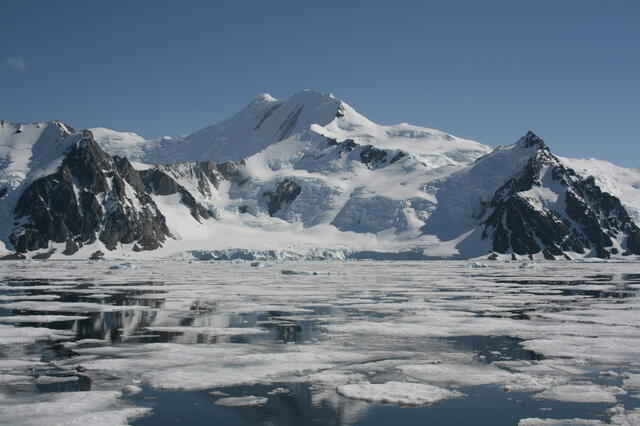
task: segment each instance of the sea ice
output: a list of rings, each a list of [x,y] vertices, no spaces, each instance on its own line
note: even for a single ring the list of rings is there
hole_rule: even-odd
[[[131,395],[136,394],[142,391],[142,390],[139,386],[133,385],[124,385],[121,390],[123,394],[127,395]]]
[[[390,382],[376,384],[365,382],[354,384],[350,384],[339,386],[337,390],[338,393],[348,398],[358,399],[370,402],[417,406],[421,405],[430,404],[445,399],[465,396],[461,393],[426,384],[401,382],[388,381]]]
[[[157,332],[183,333],[190,334],[204,334],[214,336],[230,336],[241,335],[262,334],[268,331],[255,328],[228,328],[216,327],[194,326],[151,326],[144,329]]]
[[[138,265],[132,262],[125,262],[117,265],[113,265],[108,268],[111,270],[130,269],[138,269]]]
[[[569,402],[590,403],[616,403],[616,395],[627,394],[622,388],[611,386],[589,385],[568,385],[555,386],[532,396],[535,399],[545,399]]]
[[[67,392],[42,394],[23,399],[17,398],[7,398],[0,400],[0,423],[26,426],[59,425],[71,425],[112,426],[129,424],[128,420],[148,413],[152,409],[125,405],[119,398],[122,393],[109,391],[92,391],[88,392]]]
[[[322,275],[333,275],[337,274],[335,272],[327,271],[311,271],[299,270],[283,269],[282,271],[281,269],[281,274],[288,275],[309,275],[313,276]]]
[[[629,389],[640,389],[640,374],[636,374],[628,373],[624,376],[626,376],[623,380],[623,387]]]
[[[282,394],[286,394],[290,393],[290,390],[286,388],[280,387],[274,389],[273,390],[268,392],[267,394],[271,395]]]
[[[610,424],[598,420],[578,419],[579,418],[569,419],[552,419],[530,418],[519,420],[518,426],[605,426]]]
[[[0,322],[5,323],[48,323],[83,320],[90,318],[86,316],[57,315],[17,315],[15,316],[0,317]]]
[[[253,396],[249,395],[250,396],[236,397],[224,397],[219,399],[214,403],[217,405],[233,407],[246,406],[254,406],[267,404],[268,398],[264,397]]]

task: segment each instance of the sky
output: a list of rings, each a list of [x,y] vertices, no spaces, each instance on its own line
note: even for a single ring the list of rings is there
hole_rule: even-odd
[[[597,157],[628,167],[640,167],[640,9],[638,0],[536,0],[334,1],[242,0],[190,1],[4,0],[0,9],[0,119],[21,123],[59,119],[78,129],[98,127],[135,132],[147,138],[182,135],[230,117],[261,92],[282,98],[306,88],[332,93],[380,125],[406,122],[441,130],[493,146],[513,143],[529,129],[542,136],[555,154],[573,157]]]

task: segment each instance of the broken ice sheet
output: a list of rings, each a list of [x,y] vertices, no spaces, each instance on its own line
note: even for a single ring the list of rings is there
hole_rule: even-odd
[[[268,402],[268,398],[264,397],[260,397],[249,395],[248,396],[236,397],[224,397],[219,399],[215,401],[215,404],[219,405],[232,407],[249,406],[263,405]]]
[[[445,399],[461,397],[463,393],[457,391],[453,391],[430,385],[417,383],[397,382],[390,382],[375,384],[367,382],[344,385],[338,387],[337,392],[345,397],[377,403],[385,403],[416,406],[420,405],[429,404]]]
[[[121,401],[119,392],[97,391],[90,392],[71,392],[49,393],[32,396],[5,397],[0,400],[0,423],[8,425],[40,426],[44,424],[55,425],[59,424],[70,425],[112,426],[129,424],[129,420],[143,415],[149,412],[148,408],[135,407]]]
[[[596,403],[615,403],[617,400],[616,396],[626,394],[626,391],[618,387],[611,386],[589,385],[561,385],[543,391],[534,395],[533,399],[543,399],[573,402]]]
[[[488,268],[471,269],[466,262],[328,262],[282,263],[282,269],[334,271],[339,275],[280,275],[280,268],[249,269],[251,275],[240,274],[234,263],[172,262],[142,263],[140,268],[126,271],[127,279],[100,265],[89,271],[67,268],[66,262],[41,262],[20,270],[20,287],[31,290],[32,298],[1,301],[6,324],[0,324],[0,341],[6,361],[0,371],[7,376],[6,390],[18,382],[32,383],[39,374],[44,381],[80,371],[91,379],[91,392],[114,392],[116,404],[122,404],[121,391],[140,387],[142,392],[125,397],[143,404],[146,390],[220,391],[233,398],[248,396],[269,399],[264,406],[270,409],[279,398],[295,398],[296,386],[308,386],[310,411],[330,408],[342,422],[358,422],[375,404],[446,406],[446,400],[456,397],[455,404],[475,398],[474,386],[494,392],[497,398],[524,398],[524,405],[535,394],[551,397],[565,386],[582,386],[582,399],[608,400],[607,404],[640,404],[614,387],[631,393],[640,367],[636,296],[629,292],[615,293],[637,264],[610,265],[612,279],[604,283],[590,277],[602,274],[602,264],[539,264],[532,270],[517,269],[517,264],[490,263]],[[283,339],[278,327],[306,335],[304,339]],[[601,411],[595,421],[607,422],[617,415]],[[600,377],[601,371],[618,371],[620,376]],[[575,408],[582,418],[591,419],[587,409]],[[9,395],[4,397],[6,404],[23,404]],[[45,286],[52,274],[65,278]],[[560,407],[552,412],[554,417],[566,417]],[[54,359],[44,363],[39,356],[45,352]],[[290,393],[271,392],[280,387],[294,390]],[[111,295],[103,299],[86,299],[91,295]],[[90,410],[109,412],[98,404]],[[228,387],[244,387],[242,392]],[[115,423],[135,420],[115,419]]]

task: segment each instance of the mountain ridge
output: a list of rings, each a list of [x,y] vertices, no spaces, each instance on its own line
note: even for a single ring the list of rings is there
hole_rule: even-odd
[[[280,101],[267,94],[258,95],[243,110],[228,119],[180,138],[147,141],[137,135],[100,128],[79,132],[60,122],[29,124],[4,123],[0,132],[0,217],[7,225],[0,238],[7,249],[28,255],[88,257],[98,251],[116,257],[164,257],[184,253],[217,253],[228,258],[230,251],[247,252],[325,253],[329,257],[379,256],[383,253],[415,258],[453,258],[500,257],[563,258],[633,256],[640,254],[639,231],[640,199],[633,190],[640,190],[640,174],[632,170],[608,166],[605,162],[565,159],[553,155],[543,140],[530,131],[512,145],[493,148],[435,130],[404,124],[380,127],[331,95],[305,90]],[[91,159],[69,167],[82,143],[92,149]],[[83,184],[83,175],[91,176],[98,186]]]

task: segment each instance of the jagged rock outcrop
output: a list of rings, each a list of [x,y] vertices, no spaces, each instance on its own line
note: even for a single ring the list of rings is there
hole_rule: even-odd
[[[205,219],[212,217],[214,213],[198,202],[189,191],[160,169],[155,168],[146,170],[140,172],[141,177],[145,185],[147,192],[163,196],[177,194],[179,194],[181,202],[190,208],[191,214],[196,220]]]
[[[111,251],[121,244],[132,244],[135,249],[152,250],[160,247],[167,237],[171,236],[164,217],[148,194],[139,173],[126,158],[111,157],[100,148],[89,131],[84,131],[81,140],[69,149],[56,172],[35,180],[23,192],[16,203],[14,228],[9,237],[10,241],[18,252],[23,252],[49,248],[49,242],[65,243],[64,254],[74,254],[82,245],[91,244],[98,239]]]
[[[616,197],[602,191],[595,183],[593,177],[582,178],[552,155],[542,140],[530,132],[517,143],[526,148],[536,148],[534,153],[521,171],[497,190],[489,205],[489,216],[482,222],[484,226],[483,239],[492,239],[492,251],[499,253],[515,253],[519,255],[529,255],[541,253],[548,259],[564,255],[564,251],[582,254],[591,251],[598,257],[607,258],[619,251],[613,241],[620,242],[621,247],[627,254],[640,254],[639,246],[640,230]]]
[[[291,204],[300,194],[302,189],[296,182],[286,179],[279,183],[274,192],[266,192],[263,194],[269,198],[268,205],[268,212],[270,216],[274,216],[284,205]]]

